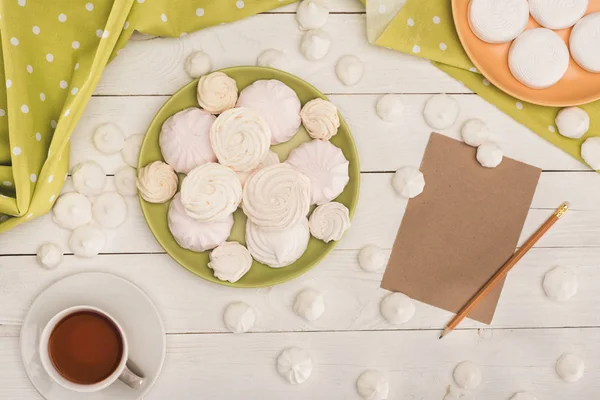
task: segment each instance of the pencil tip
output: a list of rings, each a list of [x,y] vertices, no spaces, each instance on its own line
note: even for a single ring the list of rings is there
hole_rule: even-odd
[[[441,335],[440,335],[439,339],[442,339],[443,338],[443,334]]]

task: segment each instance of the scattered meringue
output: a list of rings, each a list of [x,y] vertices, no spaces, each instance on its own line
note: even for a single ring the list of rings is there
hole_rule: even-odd
[[[250,221],[246,222],[246,245],[252,256],[255,260],[272,268],[280,268],[288,266],[298,260],[306,251],[310,237],[308,220],[305,216],[296,224],[283,230],[279,230],[275,231],[262,228]]]
[[[584,143],[581,146],[581,155],[584,160],[592,169],[596,170],[600,170],[600,137],[591,137],[586,139]]]
[[[192,78],[198,78],[210,72],[212,68],[211,60],[208,54],[201,51],[191,53],[185,60],[184,68],[187,74]]]
[[[556,371],[560,378],[564,381],[569,383],[573,383],[581,379],[583,376],[585,369],[584,361],[578,356],[574,354],[563,354],[558,360],[556,364]]]
[[[92,206],[90,200],[85,196],[76,192],[71,192],[60,195],[57,199],[53,208],[53,221],[62,228],[71,230],[87,224],[92,221]]]
[[[139,152],[144,139],[144,134],[135,134],[126,138],[123,148],[121,150],[121,154],[124,161],[130,166],[136,168],[138,164]]]
[[[250,269],[252,265],[252,258],[247,248],[234,241],[223,243],[210,252],[208,267],[212,269],[215,277],[223,281],[228,281],[232,283],[236,282],[246,274]]]
[[[236,210],[240,203],[242,196],[242,187],[240,182],[234,171],[222,165],[215,163],[207,163],[192,170],[183,180],[181,188],[181,202],[187,214],[192,218],[198,221],[208,223],[225,220],[231,214]]]
[[[106,239],[104,233],[97,227],[89,225],[87,225],[74,229],[69,240],[69,246],[74,255],[81,257],[96,257],[104,247]]]
[[[384,121],[393,122],[400,121],[403,117],[404,109],[404,105],[399,95],[387,94],[380,97],[377,103],[376,108],[376,112],[379,117]]]
[[[384,298],[381,303],[380,308],[381,315],[391,324],[398,325],[408,322],[415,314],[415,305],[409,297],[402,293],[391,293]]]
[[[125,138],[121,129],[115,123],[107,123],[98,127],[95,131],[93,137],[93,141],[96,148],[101,152],[105,154],[111,154],[119,152],[124,147]]]
[[[482,120],[474,118],[466,121],[462,126],[461,131],[461,135],[464,142],[468,145],[473,147],[477,147],[491,140],[491,134],[486,125]]]
[[[289,58],[284,52],[274,49],[267,49],[260,54],[257,59],[257,65],[259,66],[272,68],[281,70],[286,71],[290,71],[291,63]]]
[[[386,254],[382,249],[377,246],[373,245],[367,245],[361,249],[358,255],[358,259],[360,267],[364,270],[368,272],[374,272],[380,270],[385,266],[386,262]]]
[[[238,95],[237,82],[222,72],[213,72],[200,78],[197,89],[197,99],[200,106],[205,110],[212,114],[220,114],[225,111],[234,107],[237,101]]]
[[[579,66],[589,72],[596,73],[600,73],[600,54],[597,47],[600,40],[600,12],[594,12],[585,16],[577,22],[571,31],[569,41],[570,55]]]
[[[300,114],[302,122],[308,133],[313,139],[329,140],[336,134],[340,125],[340,121],[337,108],[334,104],[329,101],[320,98],[316,98],[306,103],[302,109]]]
[[[297,21],[301,30],[306,30],[322,28],[327,22],[329,14],[329,10],[323,0],[304,0],[297,6],[296,17]]]
[[[426,124],[433,129],[445,129],[451,127],[456,121],[460,110],[459,105],[456,99],[446,94],[441,94],[430,97],[426,102],[423,113]]]
[[[210,141],[219,163],[236,171],[249,171],[257,167],[259,163],[263,160],[268,152],[271,141],[271,130],[266,120],[256,110],[249,108],[233,108],[222,113],[215,121],[210,130]]]
[[[546,273],[543,282],[543,288],[546,296],[555,301],[566,301],[575,295],[578,290],[578,282],[577,278],[568,268],[562,267],[557,267]]]
[[[341,194],[349,181],[349,162],[345,157],[340,149],[328,141],[317,140],[313,140],[305,143],[292,150],[286,162],[300,172],[309,178],[311,185],[311,204],[321,205],[330,202]]]
[[[223,316],[224,322],[228,330],[234,333],[244,333],[250,331],[253,327],[256,320],[256,313],[249,305],[243,302],[235,302],[228,305]]]
[[[315,321],[325,312],[325,306],[323,296],[319,291],[310,288],[306,288],[297,294],[293,307],[294,312],[299,316],[302,317],[308,321]]]
[[[327,243],[331,241],[337,241],[341,239],[346,230],[350,228],[351,225],[349,215],[349,211],[345,205],[337,202],[331,202],[317,207],[310,216],[309,223],[310,232],[314,237]]]
[[[48,269],[52,269],[59,265],[62,259],[63,254],[59,247],[52,243],[45,243],[38,248],[37,255],[37,259],[40,265]]]
[[[509,399],[512,400],[539,400],[535,396],[529,393],[525,392],[520,392],[515,394]]]
[[[476,156],[477,160],[483,167],[488,168],[494,168],[498,166],[502,161],[503,157],[503,152],[495,143],[491,142],[486,142],[478,147]]]
[[[453,376],[454,380],[458,387],[467,390],[472,390],[477,388],[481,384],[482,378],[482,374],[480,368],[474,363],[470,361],[465,361],[458,364],[455,368],[453,372]]]
[[[93,196],[102,193],[106,184],[106,173],[100,165],[92,161],[87,161],[78,164],[73,168],[71,173],[72,177],[73,185],[76,191],[86,196]]]
[[[301,103],[296,93],[289,87],[280,81],[272,79],[273,80],[259,80],[255,82],[241,91],[237,103],[237,107],[251,108],[258,112],[265,120],[269,126],[271,134],[271,145],[287,142],[296,134],[301,124],[300,112],[301,108]]]
[[[389,392],[389,383],[384,374],[376,370],[369,370],[362,373],[358,379],[356,384],[357,390],[362,398],[366,400],[384,400],[388,398]]]
[[[424,175],[417,168],[410,166],[404,166],[396,171],[392,178],[392,185],[395,191],[400,195],[406,198],[413,198],[419,195],[423,192],[425,185]]]
[[[117,171],[114,177],[114,181],[117,192],[123,196],[137,196],[136,175],[136,170],[131,167],[127,166],[122,168]]]
[[[578,139],[585,135],[589,129],[590,123],[590,118],[586,111],[578,107],[567,107],[559,111],[555,120],[556,125],[560,134],[569,138]]]
[[[115,192],[105,192],[95,198],[92,207],[92,214],[95,221],[101,226],[105,228],[115,228],[121,225],[125,220],[127,216],[127,205],[123,197],[119,194]]]
[[[181,194],[177,193],[169,205],[168,216],[168,225],[169,229],[177,243],[183,248],[197,252],[203,252],[214,248],[224,243],[230,235],[234,222],[233,214],[229,214],[224,220],[210,223],[206,223],[200,222],[190,217],[185,210],[181,202]]]
[[[340,58],[337,62],[335,68],[336,74],[338,78],[344,85],[348,86],[352,86],[358,83],[361,79],[363,75],[364,71],[364,67],[362,61],[358,57],[351,55],[345,55]]]
[[[159,139],[159,143],[162,155],[166,163],[170,165],[177,172],[188,174],[194,168],[208,162],[216,162],[217,158],[211,146],[210,137],[210,130],[215,120],[215,116],[199,108],[189,108],[175,114],[169,118],[163,123]]]
[[[155,161],[140,169],[138,173],[137,183],[137,187],[142,198],[146,201],[152,203],[164,203],[173,197],[177,190],[178,182],[178,178],[172,167],[161,161]]]
[[[305,350],[298,348],[288,348],[283,351],[277,360],[277,367],[279,374],[291,384],[300,384],[306,381],[312,373],[313,367],[313,363],[311,357]]]
[[[319,60],[325,57],[329,52],[331,45],[331,40],[328,33],[321,29],[314,29],[306,32],[302,38],[300,48],[301,52],[306,59],[313,61]]]
[[[243,210],[250,221],[262,228],[270,230],[284,230],[295,225],[308,214],[310,206],[310,180],[305,176],[286,163],[281,163],[266,167],[252,175],[248,180],[243,190]]]

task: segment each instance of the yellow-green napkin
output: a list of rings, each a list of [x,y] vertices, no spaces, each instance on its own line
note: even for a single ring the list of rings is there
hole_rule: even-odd
[[[436,67],[458,80],[499,109],[537,134],[581,161],[580,149],[581,143],[588,137],[600,134],[600,100],[581,107],[587,111],[591,119],[590,130],[582,139],[569,139],[560,135],[554,122],[559,108],[535,105],[516,99],[490,84],[475,68],[462,47],[454,26],[450,0],[408,0],[402,8],[403,0],[368,0],[366,4],[369,39],[374,44],[431,60]]]
[[[59,194],[67,176],[69,161],[69,138],[93,92],[104,68],[117,51],[124,46],[134,30],[151,35],[177,36],[217,24],[238,20],[294,1],[289,0],[34,0],[1,0],[0,5],[0,31],[1,37],[0,80],[7,83],[0,88],[0,232],[8,230],[20,223],[48,212]]]

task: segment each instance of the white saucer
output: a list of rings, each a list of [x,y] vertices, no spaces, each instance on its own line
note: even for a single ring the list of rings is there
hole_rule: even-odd
[[[93,272],[73,275],[56,282],[40,294],[32,304],[22,326],[20,340],[22,357],[27,375],[35,388],[46,400],[94,400],[109,399],[122,400],[139,399],[147,393],[155,382],[162,368],[166,349],[166,338],[164,328],[157,310],[148,296],[131,282],[112,274]],[[77,393],[64,388],[55,383],[43,369],[38,350],[39,337],[44,327],[51,318],[61,310],[76,305],[90,305],[104,310],[113,316],[122,326],[128,339],[130,366],[134,371],[142,373],[146,380],[141,389],[132,389],[118,380],[106,389],[93,393]]]

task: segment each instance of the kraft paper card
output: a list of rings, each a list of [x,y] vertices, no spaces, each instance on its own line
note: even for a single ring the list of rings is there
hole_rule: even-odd
[[[404,293],[414,299],[455,313],[459,311],[511,256],[515,250],[541,173],[540,169],[506,157],[498,167],[493,169],[483,168],[476,160],[476,149],[458,141],[433,132],[429,140],[421,166],[426,182],[424,193],[409,201],[381,285],[385,289]],[[502,288],[500,284],[472,311],[469,317],[487,324],[491,323]]]

